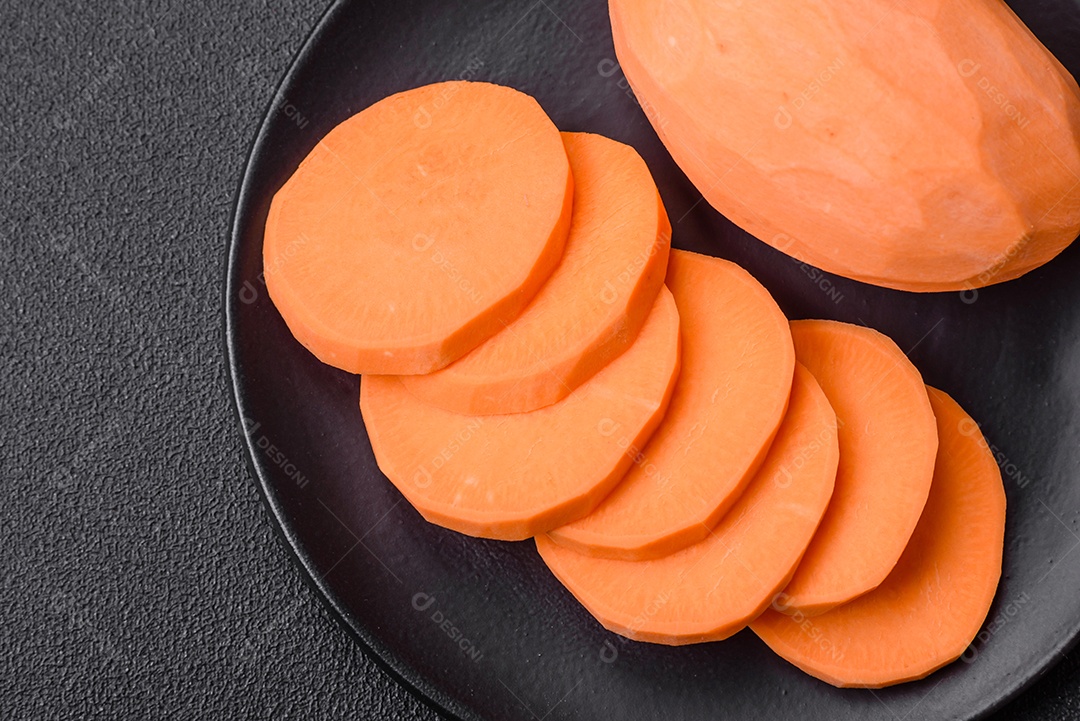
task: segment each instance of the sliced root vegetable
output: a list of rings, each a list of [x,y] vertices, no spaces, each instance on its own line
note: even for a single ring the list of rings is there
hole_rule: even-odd
[[[796,366],[789,410],[763,465],[741,498],[705,540],[666,557],[647,561],[627,561],[588,557],[558,545],[545,535],[536,537],[537,549],[554,574],[605,628],[632,639],[674,645],[719,640],[735,633],[760,614],[789,579],[822,517],[832,492],[838,460],[836,416],[810,372]]]
[[[785,413],[791,389],[795,357],[788,322],[768,292],[742,268],[724,260],[673,249],[666,281],[676,300],[682,325],[683,364],[667,416],[646,448],[633,450],[637,461],[624,480],[590,515],[551,532],[553,541],[586,555],[639,561],[667,555],[702,540],[737,499],[762,462]]]
[[[266,224],[263,253],[265,279],[270,296],[295,337],[322,361],[351,372],[405,374],[429,372],[443,367],[496,333],[520,313],[559,262],[570,222],[573,182],[560,134],[534,99],[515,90],[495,85],[461,81],[430,85],[388,97],[338,125],[321,141],[273,198]]]
[[[936,423],[920,374],[891,339],[869,328],[831,321],[814,320],[791,322],[797,359],[814,374],[837,414],[839,426],[840,463],[833,497],[824,519],[787,589],[787,611],[808,616],[820,614],[872,590],[886,578],[902,553],[918,521],[930,489],[938,443]]]
[[[574,181],[573,217],[562,261],[523,313],[500,332],[452,364],[432,374],[403,377],[406,388],[425,401],[459,413],[483,415],[533,411],[562,399],[630,346],[641,329],[664,280],[670,242],[670,223],[648,168],[633,148],[595,134],[563,133]]]
[[[679,317],[672,294],[663,288],[645,325],[632,347],[562,401],[531,413],[490,416],[462,416],[422,402],[410,393],[397,377],[367,375],[362,377],[360,405],[375,456],[383,472],[428,521],[471,535],[506,540],[522,540],[584,515],[622,478],[633,459],[628,449],[643,445],[654,431],[668,405],[679,364]]]
[[[975,422],[945,393],[929,388],[940,439],[933,484],[921,518],[904,553],[890,575],[877,589],[845,605],[816,618],[788,615],[769,609],[751,625],[755,633],[782,657],[808,673],[835,686],[876,688],[921,678],[961,656],[974,639],[989,610],[1001,573],[1006,502],[999,469]],[[782,608],[786,598],[781,594],[775,604]]]

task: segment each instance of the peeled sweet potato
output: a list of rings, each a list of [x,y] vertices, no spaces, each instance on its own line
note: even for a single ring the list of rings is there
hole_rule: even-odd
[[[622,69],[670,153],[710,203],[739,226],[790,255],[828,271],[878,285],[913,291],[964,290],[1010,280],[1050,260],[1075,239],[1080,229],[1080,92],[1074,79],[1001,0],[802,0],[609,0],[615,46]]]

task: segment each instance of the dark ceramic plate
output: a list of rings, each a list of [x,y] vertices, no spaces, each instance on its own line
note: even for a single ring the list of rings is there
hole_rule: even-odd
[[[318,590],[357,638],[404,682],[450,716],[507,721],[522,719],[844,719],[976,718],[1013,697],[1066,651],[1080,627],[1080,482],[1080,245],[1020,280],[972,294],[909,295],[832,277],[791,260],[740,231],[709,207],[668,157],[615,65],[604,0],[397,0],[390,2],[337,2],[319,23],[276,95],[251,151],[235,214],[227,279],[227,340],[236,398],[257,479],[284,537]],[[321,364],[293,340],[260,283],[262,230],[271,196],[322,135],[343,119],[391,93],[452,77],[481,79],[514,86],[536,97],[561,129],[601,133],[634,145],[652,168],[675,227],[674,245],[733,259],[761,279],[791,317],[825,317],[866,324],[891,335],[910,355],[929,383],[950,392],[982,425],[1001,462],[1009,505],[1004,577],[985,629],[962,661],[918,682],[882,691],[838,690],[804,675],[776,657],[748,631],[724,642],[675,649],[624,641],[600,628],[546,570],[530,542],[511,544],[470,539],[426,524],[377,470],[358,409],[358,379]],[[1068,0],[1016,0],[1014,8],[1074,74],[1080,69],[1080,9]]]

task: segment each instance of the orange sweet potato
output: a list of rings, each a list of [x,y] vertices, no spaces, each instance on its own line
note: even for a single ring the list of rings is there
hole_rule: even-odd
[[[747,622],[758,616],[791,576],[824,513],[833,490],[839,456],[836,417],[824,393],[806,368],[796,365],[789,410],[761,468],[739,500],[703,541],[656,560],[632,561],[588,557],[557,544],[544,534],[535,538],[538,550],[552,572],[606,628],[631,639],[673,645],[721,640],[744,628]]]
[[[938,440],[935,419],[920,373],[890,338],[869,328],[834,321],[804,320],[791,323],[797,359],[813,373],[836,413],[839,425],[840,460],[833,497],[819,528],[786,591],[786,610],[813,617],[872,590],[885,579],[903,552],[918,521],[932,483]]]
[[[760,239],[824,270],[878,285],[914,291],[960,290],[1010,280],[1050,260],[1075,239],[1080,229],[1080,90],[1072,77],[1001,0],[807,0],[795,4],[784,0],[609,0],[616,52],[624,73],[672,156],[715,208]]]
[[[360,406],[375,457],[386,476],[428,521],[470,535],[505,540],[523,540],[587,514],[623,477],[635,458],[629,449],[643,446],[659,424],[670,401],[680,362],[679,316],[673,295],[662,286],[646,323],[629,349],[559,402],[531,412],[491,416],[460,415],[423,402],[406,389],[399,377],[367,375],[362,378]]]
[[[449,366],[433,373],[401,378],[408,390],[427,402],[458,413],[480,415],[529,412],[561,400],[631,346],[643,326],[664,280],[671,237],[670,223],[647,165],[632,147],[599,135],[584,133],[562,133],[574,181],[573,215],[561,262],[525,310],[497,334]]]
[[[613,492],[587,516],[550,532],[553,541],[588,556],[637,561],[663,557],[704,539],[744,491],[765,458],[787,410],[795,364],[795,352],[788,322],[768,291],[740,266],[721,259],[676,249],[671,251],[666,281],[678,307],[683,344],[682,367],[667,413],[648,445],[634,450],[635,464]]]
[[[274,197],[266,222],[263,251],[265,279],[271,298],[296,339],[324,362],[353,373],[404,374],[426,373],[442,368],[501,330],[523,310],[561,260],[572,212],[573,180],[563,142],[554,125],[534,99],[514,89],[481,82],[455,81],[424,86],[390,96],[342,122],[324,137]]]
[[[921,678],[961,656],[975,637],[990,607],[1001,574],[1006,502],[999,469],[975,422],[946,393],[928,388],[941,440],[930,493],[918,525],[897,565],[882,584],[868,594],[816,618],[784,614],[786,597],[781,593],[771,609],[751,624],[752,629],[778,654],[811,675],[837,686],[880,687]]]

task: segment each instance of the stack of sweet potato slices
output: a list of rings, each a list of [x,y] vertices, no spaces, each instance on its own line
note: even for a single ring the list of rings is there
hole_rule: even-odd
[[[977,425],[945,393],[926,388],[918,371],[891,339],[867,328],[829,321],[789,321],[766,289],[737,264],[670,248],[671,226],[646,164],[631,147],[594,134],[560,133],[535,100],[515,90],[485,83],[448,82],[396,94],[345,121],[324,138],[272,200],[264,240],[264,270],[271,297],[296,338],[324,362],[361,375],[360,407],[376,458],[384,474],[428,521],[466,534],[504,540],[533,539],[549,569],[603,626],[632,639],[673,645],[721,640],[749,626],[783,658],[835,685],[881,686],[924,676],[961,655],[985,618],[1000,575],[1005,503],[1000,474]]]

